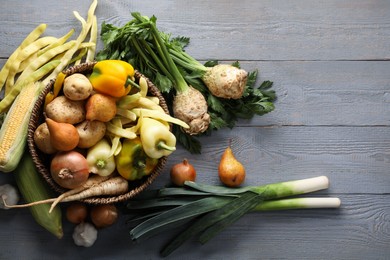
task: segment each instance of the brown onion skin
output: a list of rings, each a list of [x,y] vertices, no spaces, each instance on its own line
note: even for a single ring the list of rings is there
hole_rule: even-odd
[[[72,202],[66,209],[66,219],[70,222],[74,224],[79,224],[85,221],[88,215],[88,209],[85,203],[79,202]]]
[[[196,172],[195,168],[189,163],[187,159],[184,159],[183,162],[177,164],[172,167],[170,171],[170,177],[173,184],[177,186],[183,186],[185,181],[195,181],[197,173]]]
[[[80,186],[86,182],[89,176],[89,169],[88,164],[86,159],[83,155],[78,152],[72,150],[67,152],[60,152],[55,155],[51,162],[50,168],[50,172],[53,179],[57,184],[64,188],[68,189],[72,189],[76,188]]]
[[[91,220],[94,225],[98,228],[102,228],[110,226],[116,222],[118,218],[118,211],[115,205],[111,204],[104,204],[100,205],[96,205],[91,208],[90,215]]]

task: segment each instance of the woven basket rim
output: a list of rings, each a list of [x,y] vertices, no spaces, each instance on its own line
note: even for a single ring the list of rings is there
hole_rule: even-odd
[[[37,170],[48,184],[51,189],[60,194],[68,190],[55,183],[51,176],[48,165],[49,160],[49,156],[42,153],[35,144],[34,139],[34,134],[35,130],[42,122],[44,101],[46,96],[52,89],[54,85],[55,79],[52,79],[44,88],[40,94],[33,108],[29,123],[27,137],[28,149],[31,155]],[[108,204],[122,202],[131,198],[142,192],[144,190],[159,176],[165,165],[168,157],[161,157],[159,160],[157,165],[154,170],[150,175],[146,176],[140,180],[134,181],[129,181],[129,192],[115,196],[93,197],[81,200],[84,202],[90,204]],[[144,77],[148,85],[148,93],[158,98],[160,102],[160,105],[167,114],[169,114],[168,107],[164,98],[156,86],[146,77],[136,69],[135,74],[135,78],[138,79]],[[62,72],[67,76],[76,73],[88,74],[92,71],[93,67],[96,63],[96,61],[91,62],[86,62],[70,67]]]

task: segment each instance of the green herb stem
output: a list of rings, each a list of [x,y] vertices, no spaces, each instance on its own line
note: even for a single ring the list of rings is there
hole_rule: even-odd
[[[160,33],[153,22],[149,20],[149,22],[147,25],[151,30],[153,37],[155,41],[155,47],[162,61],[166,66],[168,71],[170,71],[175,83],[175,89],[179,92],[185,92],[188,88],[189,87],[187,83],[175,64],[170,55],[166,46],[166,44],[161,37]],[[132,13],[133,17],[140,21],[144,20],[143,19],[139,13]]]
[[[191,56],[187,54],[183,51],[175,50],[177,49],[170,48],[169,51],[173,60],[179,65],[182,67],[187,69],[191,71],[199,71],[206,72],[208,69],[198,61]]]
[[[147,50],[149,54],[152,58],[157,66],[170,80],[174,82],[176,80],[175,79],[163,63],[145,40],[141,39],[142,46]],[[142,57],[149,65],[150,66],[152,66],[153,63],[148,57],[142,49],[137,40],[133,36],[133,43],[137,50],[137,51]]]

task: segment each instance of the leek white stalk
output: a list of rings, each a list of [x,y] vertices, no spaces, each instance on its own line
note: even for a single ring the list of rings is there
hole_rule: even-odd
[[[261,186],[255,187],[249,187],[249,189],[258,193],[266,200],[274,199],[284,197],[303,194],[321,190],[329,188],[329,181],[328,177],[324,176],[320,176],[316,177],[298,180],[269,184]]]
[[[279,210],[302,209],[307,209],[330,208],[339,208],[341,205],[341,200],[338,198],[331,198],[327,197],[321,198],[308,197],[306,198],[298,198],[284,199],[265,201],[257,205],[252,211],[266,211]]]

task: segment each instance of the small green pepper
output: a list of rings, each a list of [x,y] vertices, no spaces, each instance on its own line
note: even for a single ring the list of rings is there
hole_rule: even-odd
[[[176,138],[174,134],[170,131],[168,127],[161,122],[155,119],[143,117],[138,120],[142,120],[140,126],[140,136],[145,152],[149,157],[158,159],[164,156],[168,156],[174,151],[176,150]]]
[[[128,180],[136,180],[148,175],[152,172],[158,163],[158,159],[150,158],[144,151],[142,143],[140,138],[138,137],[132,139],[125,139],[122,143],[122,148],[119,154],[115,158],[116,165],[118,173],[124,178]]]

